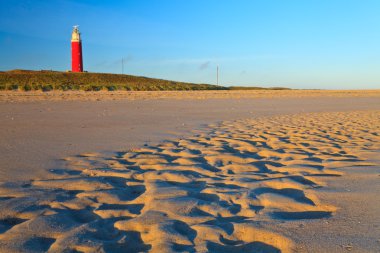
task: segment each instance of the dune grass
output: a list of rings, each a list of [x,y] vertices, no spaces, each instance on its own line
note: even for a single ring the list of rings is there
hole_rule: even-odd
[[[71,90],[96,91],[103,90],[113,91],[120,90],[134,91],[185,90],[244,90],[279,89],[286,89],[284,88],[274,88],[244,87],[238,86],[232,87],[226,87],[208,84],[198,84],[174,81],[152,78],[137,76],[117,74],[97,73],[86,73],[88,72],[79,73],[52,71],[43,70],[39,71],[23,70],[10,70],[12,71],[0,72],[0,90],[9,90],[32,91],[38,90],[45,91],[60,90],[64,91]]]
[[[259,87],[247,86],[249,87],[245,86],[231,86],[227,88],[230,90],[291,90],[290,88],[280,87],[268,87],[270,88],[264,87]]]
[[[205,84],[198,84],[181,82],[127,75],[99,73],[78,73],[51,71],[11,70],[13,71],[0,72],[0,90],[21,90],[25,91],[38,90],[46,91],[55,90],[77,90],[92,91],[107,90],[111,91],[116,90],[147,91],[162,90],[223,90],[228,88],[220,86]]]

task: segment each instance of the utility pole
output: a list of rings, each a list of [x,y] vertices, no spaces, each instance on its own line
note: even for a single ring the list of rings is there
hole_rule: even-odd
[[[217,64],[217,71],[216,75],[217,73],[216,77],[217,81],[217,85],[219,85],[219,67]]]

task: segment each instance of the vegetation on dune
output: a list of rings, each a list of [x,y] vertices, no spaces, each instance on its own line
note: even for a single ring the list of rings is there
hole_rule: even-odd
[[[0,90],[20,90],[24,91],[39,90],[43,91],[60,90],[72,90],[95,91],[104,90],[113,91],[117,90],[140,91],[177,90],[237,90],[260,89],[266,89],[255,87],[228,87],[206,84],[198,84],[181,82],[127,75],[99,73],[75,73],[69,72],[47,71],[13,70],[12,71],[0,72]]]
[[[231,86],[227,88],[230,90],[290,90],[290,88],[280,87],[272,87],[268,88],[260,87],[255,87],[249,86],[251,87],[239,86]]]

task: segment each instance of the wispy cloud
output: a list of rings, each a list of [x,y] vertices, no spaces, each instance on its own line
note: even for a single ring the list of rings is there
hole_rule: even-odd
[[[132,55],[127,55],[129,56],[124,56],[118,59],[117,59],[110,64],[111,65],[119,65],[123,62],[125,64],[130,63],[133,59]]]
[[[255,60],[261,59],[265,59],[270,57],[272,56],[262,55],[257,55],[253,56],[249,55],[243,55],[245,56],[223,57],[216,57],[194,58],[179,58],[163,59],[159,60],[161,65],[162,64],[181,64],[198,65],[200,69],[202,65],[207,65],[208,62],[208,66],[205,66],[206,68],[211,66],[213,64],[217,65],[218,64],[236,62]]]
[[[133,60],[133,56],[132,55],[128,55],[128,56],[122,58],[124,62],[124,63],[128,63],[132,61]]]
[[[207,61],[203,63],[199,66],[199,70],[202,70],[200,71],[207,69],[209,67],[210,63],[210,61]]]

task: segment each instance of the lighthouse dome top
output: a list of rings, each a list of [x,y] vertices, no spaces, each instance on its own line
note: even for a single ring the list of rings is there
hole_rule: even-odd
[[[80,26],[76,25],[74,26],[73,27],[72,37],[71,41],[73,42],[77,42],[81,41],[80,34],[78,27]]]

